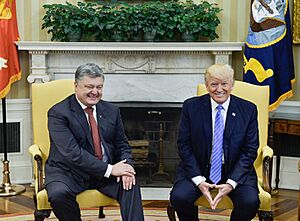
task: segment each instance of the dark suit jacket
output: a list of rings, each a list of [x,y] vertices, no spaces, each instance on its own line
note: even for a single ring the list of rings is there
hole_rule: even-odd
[[[58,181],[66,183],[74,192],[80,192],[88,188],[90,179],[95,179],[102,180],[107,169],[108,163],[113,164],[121,160],[126,159],[131,163],[131,150],[126,138],[119,110],[119,108],[105,101],[101,101],[96,105],[97,117],[102,144],[108,157],[108,162],[104,162],[96,158],[94,154],[93,143],[89,125],[84,111],[76,99],[74,94],[67,98],[52,107],[48,112],[48,126],[50,138],[50,153],[45,167],[46,179],[46,185],[53,181]]]
[[[231,179],[240,184],[246,184],[251,185],[257,188],[257,176],[253,164],[257,156],[257,150],[259,146],[257,114],[257,109],[255,105],[238,97],[231,95],[230,103],[228,108],[224,134],[223,148],[225,161],[225,169],[226,179]],[[181,161],[178,167],[177,176],[178,180],[183,178],[190,179],[199,175],[209,178],[209,165],[212,147],[212,114],[210,96],[207,94],[199,97],[194,97],[187,100],[183,104],[177,144]]]

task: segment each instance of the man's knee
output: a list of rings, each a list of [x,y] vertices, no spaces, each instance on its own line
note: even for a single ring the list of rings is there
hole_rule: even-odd
[[[188,180],[182,180],[174,185],[172,190],[170,194],[170,201],[174,208],[177,209],[189,207],[189,208],[194,207],[194,203],[201,194],[200,190],[190,181]]]
[[[258,210],[260,205],[260,201],[258,195],[254,194],[250,195],[247,196],[249,197],[244,197],[239,200],[239,202],[234,205],[235,208],[239,210],[245,211],[252,212],[256,213]]]
[[[48,195],[49,201],[52,203],[65,203],[67,199],[68,200],[75,200],[76,198],[75,194],[72,192],[66,184],[59,182],[55,182],[47,185],[46,188]]]
[[[134,186],[133,184],[132,187],[133,191],[137,191],[140,192],[140,186],[137,182]]]
[[[249,209],[258,209],[260,204],[259,196],[259,192],[253,187],[245,185],[239,185],[241,186],[237,186],[237,187],[233,192],[229,194],[229,196],[232,200],[235,208],[239,208],[244,209],[247,211]]]
[[[172,205],[174,208],[178,208],[183,207],[189,205],[193,205],[195,200],[194,201],[193,197],[187,194],[182,191],[177,191],[173,189],[171,192],[170,197],[170,201]]]
[[[240,205],[244,207],[245,208],[250,207],[252,208],[259,207],[260,202],[259,199],[259,198],[257,194],[252,194],[254,195],[248,195],[248,197],[244,197],[240,202]]]
[[[247,200],[245,208],[249,207],[253,209],[255,211],[257,211],[259,209],[260,203],[259,196],[257,195],[253,195],[251,198],[250,196],[248,200]]]

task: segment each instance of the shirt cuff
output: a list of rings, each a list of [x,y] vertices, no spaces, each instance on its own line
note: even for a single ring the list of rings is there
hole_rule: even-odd
[[[231,185],[233,188],[234,190],[238,184],[238,183],[232,180],[233,179],[228,179],[226,183]]]
[[[104,175],[104,177],[109,178],[111,174],[113,166],[109,164],[108,165],[107,169]]]
[[[204,176],[195,176],[197,177],[193,177],[192,180],[195,185],[198,186],[203,182],[207,180],[206,179]]]

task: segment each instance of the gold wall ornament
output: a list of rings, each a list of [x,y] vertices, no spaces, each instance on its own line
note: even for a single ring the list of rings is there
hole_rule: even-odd
[[[293,8],[294,6],[293,21],[293,43],[296,44],[300,44],[300,0],[294,0],[294,4]]]

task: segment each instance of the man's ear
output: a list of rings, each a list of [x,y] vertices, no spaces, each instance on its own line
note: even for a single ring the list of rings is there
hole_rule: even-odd
[[[205,84],[206,89],[209,93],[208,87],[208,84],[206,82]]]

